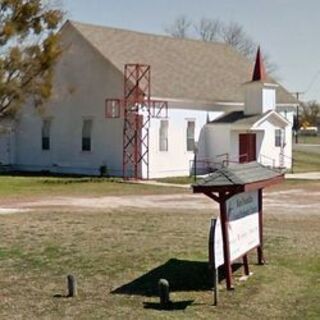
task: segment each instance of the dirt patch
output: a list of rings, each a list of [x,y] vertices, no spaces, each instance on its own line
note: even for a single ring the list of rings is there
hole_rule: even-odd
[[[15,208],[0,208],[0,215],[9,214],[18,213],[25,212],[29,211],[29,209]]]
[[[68,209],[72,208],[77,211],[92,210],[99,210],[108,211],[121,208],[161,209],[172,209],[193,211],[218,209],[218,204],[201,194],[187,194],[155,195],[133,196],[118,196],[96,197],[56,197],[48,199],[44,198],[33,201],[22,201],[4,205],[0,209],[0,214],[17,212],[29,210],[40,210],[53,208]],[[319,208],[318,210],[320,192],[316,190],[309,190],[306,193],[304,189],[299,189],[279,190],[275,190],[264,193],[264,207],[266,211],[271,213],[294,214],[319,214]],[[277,210],[281,208],[281,211]]]

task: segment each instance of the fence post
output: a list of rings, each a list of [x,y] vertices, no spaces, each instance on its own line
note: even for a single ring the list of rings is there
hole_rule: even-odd
[[[159,290],[160,304],[161,308],[166,309],[167,309],[170,303],[169,290],[169,282],[165,279],[160,279],[158,285],[159,283]]]
[[[216,306],[218,305],[219,295],[218,285],[219,281],[219,273],[218,268],[214,267],[213,270],[214,268],[213,274],[214,280],[213,278],[214,282],[214,294],[213,305]]]
[[[194,150],[194,180],[196,183],[197,179],[197,159],[198,147],[195,141]]]
[[[67,278],[68,293],[67,296],[69,297],[73,297],[77,296],[77,283],[76,278],[72,275],[68,275]]]

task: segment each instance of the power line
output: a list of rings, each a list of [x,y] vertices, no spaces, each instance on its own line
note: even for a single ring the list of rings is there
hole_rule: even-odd
[[[309,83],[309,84],[305,90],[301,91],[297,91],[291,92],[296,98],[299,102],[300,100],[300,96],[305,95],[311,90],[315,83],[318,79],[320,75],[320,70],[318,70],[313,77]]]
[[[311,90],[309,89],[311,89],[318,78],[320,74],[320,70],[318,70],[315,74],[313,78],[311,80],[308,87],[307,88],[304,92],[304,94],[305,94]]]
[[[291,92],[292,95],[296,95],[295,96],[298,102],[299,100],[300,102],[300,96],[305,94],[307,92],[305,91],[294,91],[296,92]]]

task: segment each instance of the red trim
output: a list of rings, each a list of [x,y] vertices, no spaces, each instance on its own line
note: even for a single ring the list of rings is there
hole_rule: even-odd
[[[147,170],[147,180],[149,177],[149,129],[151,118],[168,117],[168,103],[165,101],[155,100],[151,100],[151,69],[149,65],[139,64],[126,64],[124,72],[124,116],[123,139],[123,177],[127,178],[132,175],[134,179],[142,178],[142,165],[146,166]]]
[[[269,186],[282,182],[285,179],[284,174],[282,174],[280,175],[270,179],[260,181],[247,184],[244,185],[244,187],[243,191],[252,191],[262,189]]]

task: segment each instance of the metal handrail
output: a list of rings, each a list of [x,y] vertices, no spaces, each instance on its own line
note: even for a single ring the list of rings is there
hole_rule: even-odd
[[[275,168],[275,159],[270,157],[263,154],[260,154],[260,160],[262,163],[262,158],[261,160],[262,157],[272,161],[272,168]]]
[[[292,157],[290,157],[286,155],[283,153],[282,154],[283,157],[291,160],[291,173],[295,173],[294,172],[293,166],[294,168],[294,163],[295,163],[298,161]]]
[[[242,154],[237,157],[233,157],[233,158],[228,157],[228,162],[233,163],[240,163],[242,158],[246,158],[244,159],[248,160],[248,154],[246,153],[244,154]]]
[[[223,153],[215,156],[217,157],[215,158],[223,157],[221,156],[225,156],[229,157],[229,153]]]

